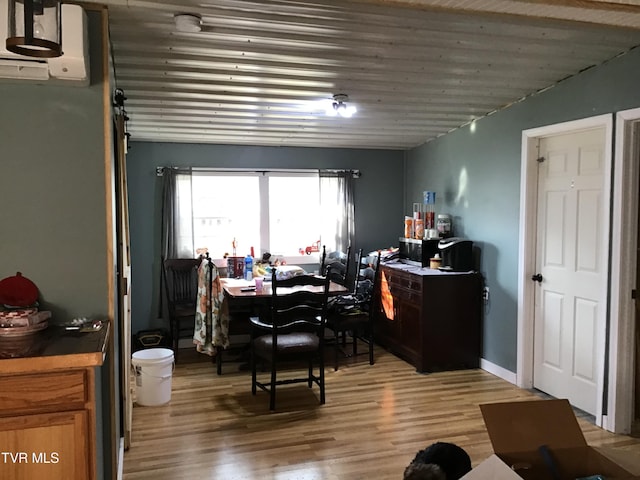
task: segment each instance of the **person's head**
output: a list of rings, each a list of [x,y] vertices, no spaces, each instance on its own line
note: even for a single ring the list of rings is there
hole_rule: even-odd
[[[447,480],[446,476],[440,467],[435,464],[429,464],[413,461],[406,468],[404,472],[403,480]]]
[[[471,464],[470,457],[463,448],[451,443],[441,442],[437,442],[422,450],[417,453],[412,463],[431,464],[437,465],[443,471],[446,480],[457,480],[467,473],[471,470]],[[417,479],[422,477],[414,477]]]

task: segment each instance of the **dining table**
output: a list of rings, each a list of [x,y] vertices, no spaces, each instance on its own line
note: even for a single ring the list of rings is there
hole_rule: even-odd
[[[249,280],[234,278],[226,278],[220,277],[220,283],[224,292],[224,305],[222,309],[229,318],[229,334],[237,336],[244,336],[250,334],[250,326],[249,317],[266,315],[269,307],[272,294],[271,281],[266,281],[262,277],[262,287],[256,289],[256,279]],[[278,294],[282,295],[302,289],[313,291],[322,292],[323,286],[299,286],[295,287],[278,287]],[[329,288],[329,296],[344,294],[350,292],[347,288],[331,280]],[[217,372],[219,376],[222,372],[222,360],[221,355],[216,355]]]
[[[231,278],[221,278],[220,280],[225,294],[232,302],[253,300],[259,303],[265,299],[271,297],[272,293],[271,281],[262,281],[262,288],[256,288],[256,279],[250,280]],[[301,287],[282,287],[278,289],[278,294],[281,295],[293,292],[302,289],[310,291],[322,292],[323,286],[305,286]],[[329,288],[329,296],[343,294],[348,292],[347,288],[331,280]]]

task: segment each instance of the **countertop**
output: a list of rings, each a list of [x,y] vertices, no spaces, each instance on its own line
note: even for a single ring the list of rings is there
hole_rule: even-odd
[[[28,336],[18,337],[0,337],[0,375],[35,372],[72,368],[80,368],[102,365],[110,332],[110,322],[103,322],[102,328],[98,331],[82,333],[77,331],[67,331],[64,327],[50,324],[46,329]]]
[[[458,275],[471,274],[476,273],[475,271],[457,272],[434,269],[426,267],[421,267],[411,264],[407,264],[397,260],[393,260],[386,262],[381,262],[380,265],[413,274],[423,276],[437,276]]]

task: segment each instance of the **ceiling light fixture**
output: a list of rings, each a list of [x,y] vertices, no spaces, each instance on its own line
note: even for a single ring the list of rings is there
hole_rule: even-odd
[[[187,33],[199,33],[202,29],[202,21],[200,16],[193,14],[174,14],[174,20],[177,31]]]
[[[327,108],[326,112],[327,116],[334,116],[339,115],[345,118],[349,118],[353,116],[357,111],[356,107],[352,105],[346,105],[349,100],[348,95],[344,94],[333,94],[333,101],[329,108]]]
[[[6,49],[17,54],[34,57],[47,58],[58,57],[62,55],[62,49],[61,40],[62,36],[61,27],[61,2],[57,0],[9,0],[8,17],[8,37],[6,41]]]

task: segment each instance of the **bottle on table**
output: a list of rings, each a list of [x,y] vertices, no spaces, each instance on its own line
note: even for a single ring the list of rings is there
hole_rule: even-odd
[[[245,261],[244,278],[246,280],[252,280],[253,276],[253,258],[250,254],[245,257]]]

